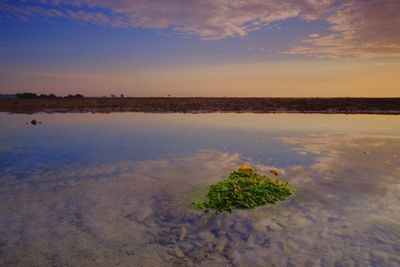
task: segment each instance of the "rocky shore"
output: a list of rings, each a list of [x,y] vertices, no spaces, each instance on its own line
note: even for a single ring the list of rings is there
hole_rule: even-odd
[[[101,113],[120,112],[138,112],[161,113],[201,113],[220,112],[275,113],[317,113],[340,114],[385,114],[400,115],[400,98],[176,98],[146,97],[144,98],[99,98],[65,99],[61,98],[53,99],[0,99],[0,112],[19,113],[24,113],[29,114],[41,112],[50,113],[85,112]]]

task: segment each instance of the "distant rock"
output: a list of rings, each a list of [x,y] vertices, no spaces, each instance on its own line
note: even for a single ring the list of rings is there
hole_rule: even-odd
[[[30,122],[32,125],[36,125],[41,124],[41,121],[33,120]]]

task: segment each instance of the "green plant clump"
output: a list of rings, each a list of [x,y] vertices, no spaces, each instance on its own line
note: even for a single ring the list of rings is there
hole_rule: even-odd
[[[273,179],[260,175],[254,171],[242,171],[233,171],[228,178],[213,185],[211,185],[206,197],[206,199],[200,202],[193,202],[193,205],[201,209],[206,213],[213,211],[217,214],[224,212],[228,212],[230,213],[235,209],[252,209],[258,206],[268,204],[272,204],[286,199],[293,194],[293,191],[289,188],[288,183],[283,183],[277,179]]]

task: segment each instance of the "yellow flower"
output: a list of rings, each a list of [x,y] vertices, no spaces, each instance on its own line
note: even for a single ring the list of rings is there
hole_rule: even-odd
[[[239,171],[246,172],[253,172],[254,170],[253,166],[251,164],[245,163],[247,164],[242,164],[239,169]]]

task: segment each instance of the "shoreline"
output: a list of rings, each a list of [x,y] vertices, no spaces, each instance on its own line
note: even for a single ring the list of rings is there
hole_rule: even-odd
[[[4,112],[20,114],[51,113],[103,113],[126,112],[163,113],[280,113],[326,114],[359,114],[392,115],[400,115],[400,98],[181,98],[144,97],[140,98],[99,98],[65,99],[61,98],[53,99],[0,99],[0,112]]]

